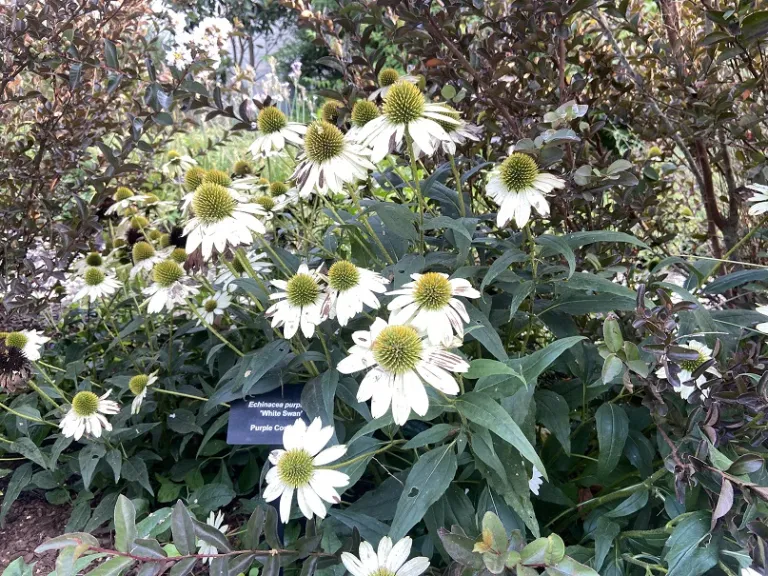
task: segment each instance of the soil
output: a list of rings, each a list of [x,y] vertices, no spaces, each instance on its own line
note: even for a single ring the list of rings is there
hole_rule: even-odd
[[[12,506],[6,518],[5,528],[0,528],[0,572],[20,556],[28,563],[36,562],[34,569],[35,576],[46,576],[55,569],[56,552],[52,551],[39,555],[34,553],[35,548],[45,540],[62,534],[70,514],[70,509],[66,506],[55,506],[50,504],[41,496],[29,493],[22,495]]]

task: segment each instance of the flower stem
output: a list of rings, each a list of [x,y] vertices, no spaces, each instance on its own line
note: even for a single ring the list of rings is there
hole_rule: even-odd
[[[455,181],[456,189],[458,197],[460,217],[466,217],[466,208],[463,196],[461,183],[461,179],[455,159],[453,155],[450,155],[449,157],[452,170]]]
[[[718,261],[706,277],[702,279],[700,285],[707,281],[710,277],[714,277],[719,270],[730,256],[735,253],[747,242],[768,222],[768,214],[762,218],[762,219],[729,250],[724,254],[722,259],[718,259]]]
[[[202,316],[198,313],[197,309],[194,304],[190,299],[187,299],[187,303],[195,315],[203,325],[207,328],[222,342],[240,357],[244,357],[244,353],[242,352],[236,347],[225,337],[221,334],[212,326],[206,322]]]
[[[374,451],[364,453],[348,460],[343,462],[337,463],[333,465],[321,467],[327,469],[337,469],[346,466],[350,465],[356,462],[366,458],[380,453],[385,451],[394,446],[406,442],[406,440],[394,440],[385,446]]]
[[[56,410],[60,408],[59,404],[54,401],[50,396],[41,389],[31,380],[29,380],[28,383],[31,388],[39,395],[48,402],[53,405]]]
[[[349,187],[351,196],[355,205],[358,209],[361,218],[369,233],[386,258],[389,264],[391,265],[395,263],[378,236],[373,229],[367,217],[367,214],[363,214],[364,211],[362,207],[356,190],[353,185]]]
[[[209,401],[209,399],[205,397],[188,394],[175,391],[167,390],[160,388],[152,387],[151,390],[156,393],[158,393],[180,397],[205,402]],[[230,405],[226,403],[219,404],[226,407],[230,407]]]
[[[413,140],[406,128],[405,134],[406,144],[410,162],[414,188],[418,198],[419,212],[419,223],[420,247],[422,254],[426,253],[426,246],[424,236],[424,222],[425,202],[422,194],[418,167],[414,153]]]
[[[11,414],[20,418],[42,424],[45,424],[54,427],[59,427],[55,424],[32,416],[26,415],[15,410],[0,402],[0,408],[5,410]]]

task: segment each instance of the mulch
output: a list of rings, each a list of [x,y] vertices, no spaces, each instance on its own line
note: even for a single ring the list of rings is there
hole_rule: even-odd
[[[35,562],[34,575],[46,576],[55,569],[56,552],[52,551],[38,555],[34,551],[37,546],[48,539],[62,534],[70,514],[70,508],[66,506],[55,506],[48,503],[42,496],[31,493],[22,495],[12,506],[6,518],[5,527],[0,529],[0,572],[16,559],[22,556],[27,563]]]

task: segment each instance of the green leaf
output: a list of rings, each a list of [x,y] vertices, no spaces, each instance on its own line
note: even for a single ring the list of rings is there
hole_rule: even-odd
[[[620,358],[614,354],[610,354],[605,358],[602,370],[601,377],[603,384],[609,384],[617,377],[621,375],[624,369],[624,365]]]
[[[267,344],[262,348],[254,352],[250,352],[241,361],[242,393],[244,397],[250,392],[254,385],[259,382],[268,371],[276,367],[291,351],[290,344],[284,340],[276,340]]]
[[[182,502],[178,501],[174,508],[172,516],[171,525],[173,543],[182,555],[186,555],[195,553],[196,547],[196,539],[193,520],[189,512]]]
[[[490,284],[502,273],[507,270],[512,263],[528,261],[529,256],[517,248],[511,248],[505,252],[493,262],[485,274],[481,283],[480,289],[481,293],[485,287]]]
[[[14,441],[9,450],[21,454],[28,459],[34,462],[43,468],[48,470],[48,464],[47,460],[34,442],[29,437],[22,437]]]
[[[594,564],[596,569],[600,570],[609,552],[614,541],[620,532],[620,525],[605,517],[599,517],[596,523],[597,527],[594,534],[595,544],[595,557]]]
[[[217,510],[226,506],[235,498],[236,494],[231,487],[220,483],[206,484],[192,494],[187,501],[194,503],[193,507],[199,507],[200,510],[194,509],[197,514],[207,515],[209,512]]]
[[[564,236],[565,240],[572,249],[580,248],[584,246],[600,242],[613,242],[626,243],[648,249],[650,249],[645,243],[633,236],[622,232],[604,231],[587,231],[571,233]],[[551,254],[542,253],[543,257]]]
[[[353,511],[348,508],[344,510],[340,510],[336,508],[330,508],[329,515],[351,529],[357,529],[364,540],[375,542],[386,536],[389,531],[389,526],[379,520],[368,515]]]
[[[467,379],[478,379],[486,376],[499,375],[508,375],[517,378],[525,385],[525,381],[524,376],[505,363],[489,359],[476,359],[471,361],[469,371],[462,376]]]
[[[567,556],[562,561],[552,566],[548,566],[546,569],[546,573],[550,576],[600,576],[596,571],[589,567],[576,561],[572,558]]]
[[[470,322],[466,328],[466,332],[479,342],[497,359],[502,361],[507,360],[508,356],[498,333],[491,324],[486,315],[473,305],[467,305],[466,309],[470,318]]]
[[[603,336],[606,346],[611,353],[617,353],[623,349],[624,345],[624,341],[620,325],[616,316],[614,315],[609,315],[605,320],[603,324]]]
[[[536,451],[512,417],[496,402],[487,395],[477,392],[471,392],[459,397],[456,402],[456,407],[463,416],[472,422],[490,430],[517,449],[523,457],[536,466],[541,472],[546,480],[546,470]]]
[[[571,448],[569,415],[570,411],[568,404],[562,396],[554,392],[547,390],[537,390],[534,396],[537,410],[536,414],[539,421],[554,434],[555,437],[563,447],[566,454],[570,454]]]
[[[160,545],[158,541],[154,539],[145,539],[137,538],[131,547],[130,553],[135,556],[140,556],[159,559],[167,557],[167,554]]]
[[[2,506],[0,504],[0,528],[5,526],[4,520],[12,505],[18,497],[23,489],[29,486],[32,476],[32,463],[26,463],[16,469],[13,474],[3,496]]]
[[[509,542],[505,527],[497,515],[492,512],[488,511],[483,515],[482,523],[483,537],[487,532],[491,537],[491,546],[496,552],[506,551]]]
[[[266,517],[266,512],[264,506],[257,506],[250,516],[246,526],[246,533],[244,539],[245,547],[250,550],[253,550],[257,548],[264,528]]]
[[[408,441],[402,448],[408,450],[419,448],[431,444],[436,444],[440,442],[450,435],[458,432],[459,428],[453,425],[444,423],[442,424],[436,424],[418,434]]]
[[[571,278],[574,274],[576,265],[575,255],[572,248],[568,244],[566,240],[562,237],[547,235],[537,237],[535,242],[540,245],[549,248],[548,252],[552,252],[554,254],[560,254],[564,256],[568,265],[569,271],[567,278]]]
[[[532,542],[526,545],[520,553],[522,558],[522,564],[529,566],[536,566],[556,564],[562,561],[565,556],[565,545],[562,539],[556,534],[551,534],[545,538],[538,538]]]
[[[82,478],[85,490],[89,488],[95,470],[99,462],[106,454],[106,448],[101,444],[90,444],[80,451],[78,458]]]
[[[129,552],[137,536],[136,519],[136,511],[132,502],[124,496],[120,495],[117,500],[114,512],[115,536],[115,546],[118,551],[125,553]]]
[[[33,576],[33,565],[30,565],[25,562],[23,557],[20,556],[8,565],[2,573],[2,576]]]
[[[117,50],[115,45],[110,39],[104,38],[104,53],[107,66],[115,70],[119,69],[119,63]]]
[[[185,576],[191,573],[194,567],[197,562],[197,558],[185,558],[172,566],[169,575],[172,576]]]
[[[599,407],[595,414],[597,426],[597,433],[599,446],[598,469],[598,475],[607,476],[613,471],[621,456],[627,437],[629,429],[629,421],[626,413],[621,407],[609,403],[605,403]]]
[[[389,535],[395,541],[400,540],[423,518],[429,508],[440,498],[450,485],[455,475],[457,468],[457,461],[453,446],[448,445],[423,454],[409,472],[391,524]]]
[[[475,541],[463,534],[448,531],[444,529],[438,529],[438,535],[446,551],[451,557],[455,561],[462,565],[476,569],[480,569],[483,565],[480,555],[473,552]]]
[[[710,533],[711,515],[707,512],[702,511],[684,515],[681,521],[677,523],[665,546],[666,551],[663,557],[668,566],[668,576],[700,576],[718,564],[719,548],[716,541]]]
[[[101,544],[95,537],[88,533],[78,532],[74,533],[64,534],[47,540],[34,549],[36,554],[41,554],[48,551],[62,549],[68,547],[75,547],[83,545],[97,547]]]
[[[200,540],[215,547],[220,553],[232,551],[232,548],[226,536],[218,529],[205,523],[193,520],[195,534],[199,540]]]
[[[416,242],[419,237],[414,225],[419,217],[415,214],[406,206],[389,202],[376,202],[371,205],[370,209],[376,212],[381,220],[386,230],[399,237],[412,242]]]
[[[572,336],[555,341],[544,348],[520,359],[516,359],[509,362],[510,366],[517,368],[522,372],[528,385],[532,385],[537,379],[559,356],[579,342],[586,339],[582,336]]]
[[[648,490],[643,489],[631,495],[612,510],[602,515],[605,518],[619,518],[633,514],[645,507],[648,502],[649,494]]]
[[[493,441],[489,431],[483,427],[473,427],[473,431],[471,435],[471,444],[472,450],[475,456],[499,475],[500,479],[506,484],[507,478],[505,467],[496,453],[493,445]]]
[[[117,576],[125,571],[129,567],[134,564],[135,560],[127,557],[114,557],[99,565],[89,572],[88,571],[89,576]]]
[[[137,533],[138,537],[144,539],[157,536],[168,529],[173,509],[167,507],[156,510],[137,524]]]
[[[764,10],[755,12],[747,16],[741,23],[740,36],[746,41],[750,42],[754,40],[759,40],[768,34],[768,10]]]
[[[716,294],[720,294],[737,287],[750,282],[759,282],[768,280],[768,269],[761,269],[757,270],[743,270],[721,276],[715,279],[704,287],[702,291],[705,293]]]

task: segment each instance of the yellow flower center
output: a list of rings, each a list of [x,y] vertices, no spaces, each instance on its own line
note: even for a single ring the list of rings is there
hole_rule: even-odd
[[[192,205],[194,212],[198,219],[204,223],[209,224],[219,222],[232,215],[237,203],[228,190],[224,186],[214,183],[205,183],[198,188],[193,197],[192,201]]]
[[[149,377],[145,375],[141,374],[132,377],[129,382],[128,386],[131,392],[136,396],[140,395],[146,388],[149,381]]]
[[[275,197],[287,193],[288,187],[284,182],[276,181],[269,184],[269,192],[271,196]]]
[[[692,373],[707,361],[709,358],[700,352],[699,353],[699,357],[694,360],[685,360],[680,363],[680,367],[685,370]]]
[[[134,196],[133,191],[126,187],[117,187],[115,194],[114,192],[113,198],[116,202],[124,200]]]
[[[329,160],[339,155],[343,149],[344,145],[344,140],[343,135],[337,127],[325,121],[317,121],[310,125],[305,136],[305,150],[307,158],[312,162],[321,163]]]
[[[500,170],[501,179],[508,190],[516,192],[529,188],[533,183],[539,172],[537,164],[531,157],[526,154],[520,153],[514,153],[502,163]]]
[[[203,178],[203,183],[211,183],[216,184],[223,187],[228,187],[231,183],[231,179],[224,171],[213,169],[206,172]]]
[[[393,68],[383,68],[379,73],[378,78],[379,86],[384,87],[392,85],[396,83],[399,79],[399,75],[398,71]]]
[[[76,415],[83,417],[93,416],[97,413],[99,398],[95,393],[88,391],[81,391],[75,395],[72,401],[72,407]]]
[[[208,313],[214,312],[216,310],[217,306],[217,301],[212,299],[208,299],[210,300],[205,301],[204,306],[205,311]]]
[[[330,286],[339,292],[343,292],[358,285],[360,278],[360,273],[355,265],[347,261],[338,261],[331,266],[328,273],[328,277]]]
[[[101,284],[105,279],[105,275],[103,271],[98,268],[94,267],[90,267],[85,270],[84,275],[84,279],[85,283],[89,286],[97,286]]]
[[[132,256],[134,263],[138,263],[142,261],[146,260],[155,256],[155,251],[149,242],[141,241],[134,244],[132,251]]]
[[[255,199],[255,202],[267,211],[271,211],[275,206],[275,202],[273,198],[269,196],[262,196]]]
[[[97,267],[102,265],[103,261],[102,257],[99,253],[93,252],[86,257],[85,261],[88,266],[95,266]]]
[[[460,113],[453,108],[447,105],[444,105],[443,115],[451,118],[457,120],[459,120],[461,116]],[[454,130],[458,127],[458,124],[453,123],[442,120],[435,120],[446,132],[450,132]]]
[[[269,106],[260,110],[257,120],[258,128],[262,133],[269,134],[279,131],[287,126],[287,119],[284,113],[275,107]]]
[[[334,100],[329,100],[325,102],[321,110],[321,118],[325,121],[334,124],[338,121],[340,110],[343,106],[341,102]]]
[[[301,307],[309,305],[315,302],[319,295],[319,288],[313,277],[308,274],[302,273],[298,273],[288,281],[286,289],[288,301],[294,306]]]
[[[353,125],[359,127],[363,126],[380,115],[379,109],[377,105],[367,100],[358,100],[354,105],[352,110],[351,117]]]
[[[170,255],[170,259],[179,264],[182,264],[186,262],[188,256],[185,249],[180,247],[173,250]]]
[[[296,488],[307,485],[312,477],[314,469],[312,456],[303,449],[294,449],[286,452],[280,459],[277,465],[278,475],[281,481],[289,486]]]
[[[234,164],[233,171],[237,176],[244,176],[252,173],[252,167],[250,163],[244,160],[239,160]]]
[[[421,117],[424,111],[425,103],[424,97],[418,88],[409,82],[405,81],[400,81],[392,86],[386,96],[383,109],[384,113],[393,124],[407,124],[416,120]]]
[[[413,297],[418,305],[428,310],[439,310],[447,306],[453,292],[449,280],[439,273],[430,272],[421,276],[416,282]]]
[[[27,343],[28,339],[26,335],[20,332],[10,332],[5,337],[5,345],[10,348],[23,349]]]
[[[204,169],[198,166],[190,167],[185,174],[184,181],[184,187],[188,192],[192,192],[198,188],[203,183],[203,179],[206,173]]]
[[[177,151],[172,149],[167,152],[167,157],[169,161],[178,160],[181,156],[181,154]]]
[[[395,325],[384,328],[374,341],[372,347],[374,358],[380,366],[390,373],[401,374],[413,370],[420,359],[423,347],[422,340],[415,329],[410,326]]]
[[[179,264],[171,260],[166,260],[155,265],[153,269],[153,280],[163,288],[168,288],[183,277],[184,272]]]

